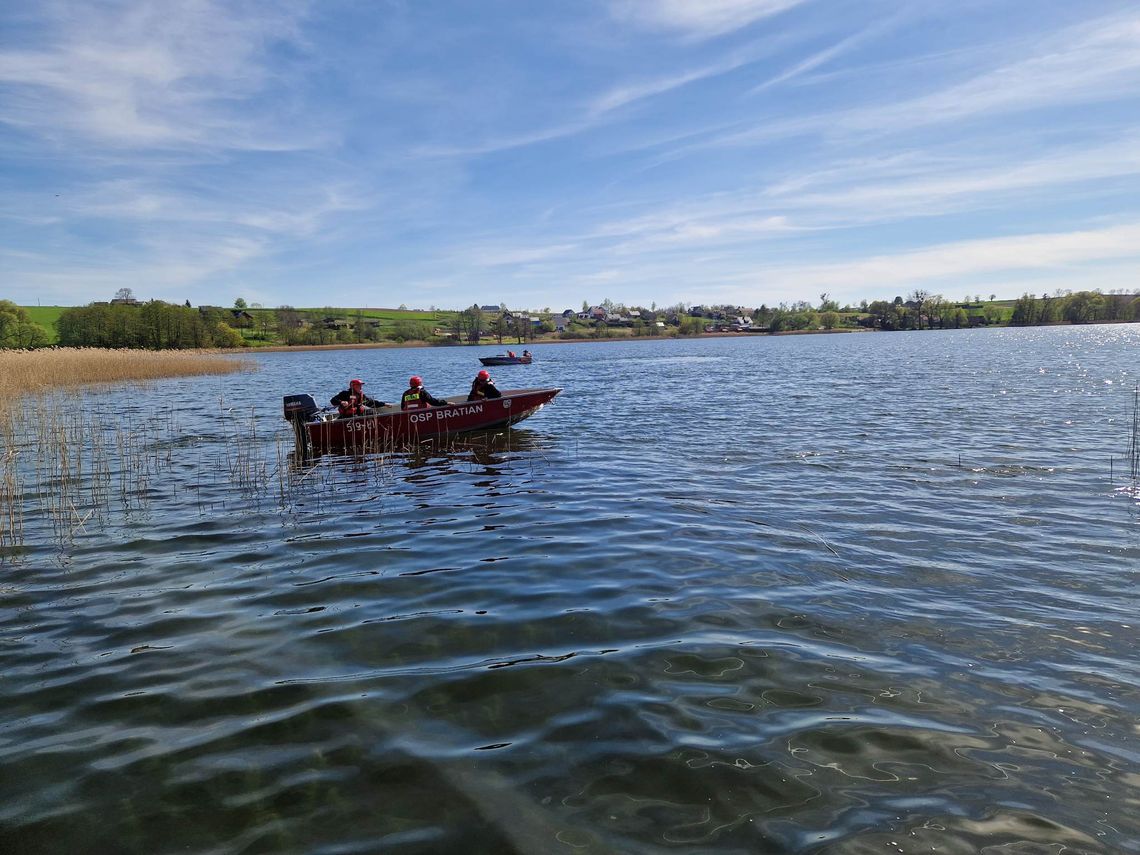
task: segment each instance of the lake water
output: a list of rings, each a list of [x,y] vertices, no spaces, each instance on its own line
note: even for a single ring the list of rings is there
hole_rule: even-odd
[[[490,347],[259,354],[257,372],[97,392],[83,406],[115,424],[158,423],[127,464],[111,448],[102,502],[77,496],[71,523],[48,524],[34,509],[58,486],[26,483],[25,548],[0,566],[0,852],[602,853],[607,852],[1140,852],[1140,660],[1137,655],[1140,506],[1127,484],[1134,387],[1140,377],[1140,325],[535,346],[535,364],[493,369],[500,387],[560,385],[556,402],[509,433],[412,455],[292,462],[280,396],[310,390],[322,401],[360,375],[370,393],[393,401],[414,371],[436,396],[464,391]]]

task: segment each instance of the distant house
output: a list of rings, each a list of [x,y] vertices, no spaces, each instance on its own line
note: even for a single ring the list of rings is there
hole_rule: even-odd
[[[237,321],[253,321],[253,316],[248,312],[241,309],[231,309],[230,311],[233,319]]]
[[[481,305],[479,309],[483,312],[492,313],[498,314],[502,308],[498,305],[489,305]]]
[[[128,305],[135,306],[140,305],[140,301],[132,296],[128,296],[126,297],[115,297],[110,300],[110,305]]]
[[[731,329],[734,331],[747,331],[752,330],[753,322],[751,317],[743,316],[737,316],[731,325]]]
[[[330,317],[322,318],[322,325],[325,329],[338,331],[343,330],[351,330],[353,326],[352,322],[345,318]]]
[[[573,309],[567,309],[562,312],[561,316],[564,318],[573,318],[576,314]]]
[[[568,318],[565,314],[554,317],[555,332],[562,332],[566,330],[570,324],[573,317],[575,316],[573,312]]]

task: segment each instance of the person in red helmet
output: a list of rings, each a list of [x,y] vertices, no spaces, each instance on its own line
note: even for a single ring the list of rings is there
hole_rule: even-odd
[[[355,378],[349,381],[349,388],[340,392],[331,399],[330,403],[338,408],[339,415],[346,418],[367,413],[371,410],[388,406],[385,402],[374,399],[364,394],[362,380]]]
[[[481,400],[487,398],[500,398],[502,395],[495,385],[489,374],[486,370],[480,370],[473,382],[467,401]]]
[[[413,375],[409,381],[409,387],[403,394],[401,400],[401,408],[405,410],[412,409],[425,409],[431,406],[446,406],[448,402],[434,397],[424,388],[422,380],[419,376]]]

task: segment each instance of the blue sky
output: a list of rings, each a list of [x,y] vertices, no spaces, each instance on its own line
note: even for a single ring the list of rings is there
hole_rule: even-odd
[[[1140,6],[1119,2],[711,0],[371,1],[115,0],[14,0],[0,10],[0,296],[22,303],[80,305],[130,286],[138,297],[230,305],[237,296],[262,305],[460,307],[475,302],[557,310],[607,298],[627,304],[817,302],[824,291],[843,302],[892,297],[920,288],[952,298],[1089,288],[1140,290]]]

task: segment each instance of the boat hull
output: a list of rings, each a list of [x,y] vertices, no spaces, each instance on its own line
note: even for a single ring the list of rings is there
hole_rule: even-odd
[[[449,397],[447,406],[410,410],[388,407],[373,413],[347,418],[308,421],[301,425],[308,447],[308,453],[344,451],[381,451],[416,444],[422,440],[511,425],[528,418],[559,394],[560,388],[505,390],[501,398],[468,401],[462,396]]]
[[[478,357],[481,364],[485,366],[499,366],[521,364],[532,364],[532,357],[519,357],[497,356],[491,357]]]

